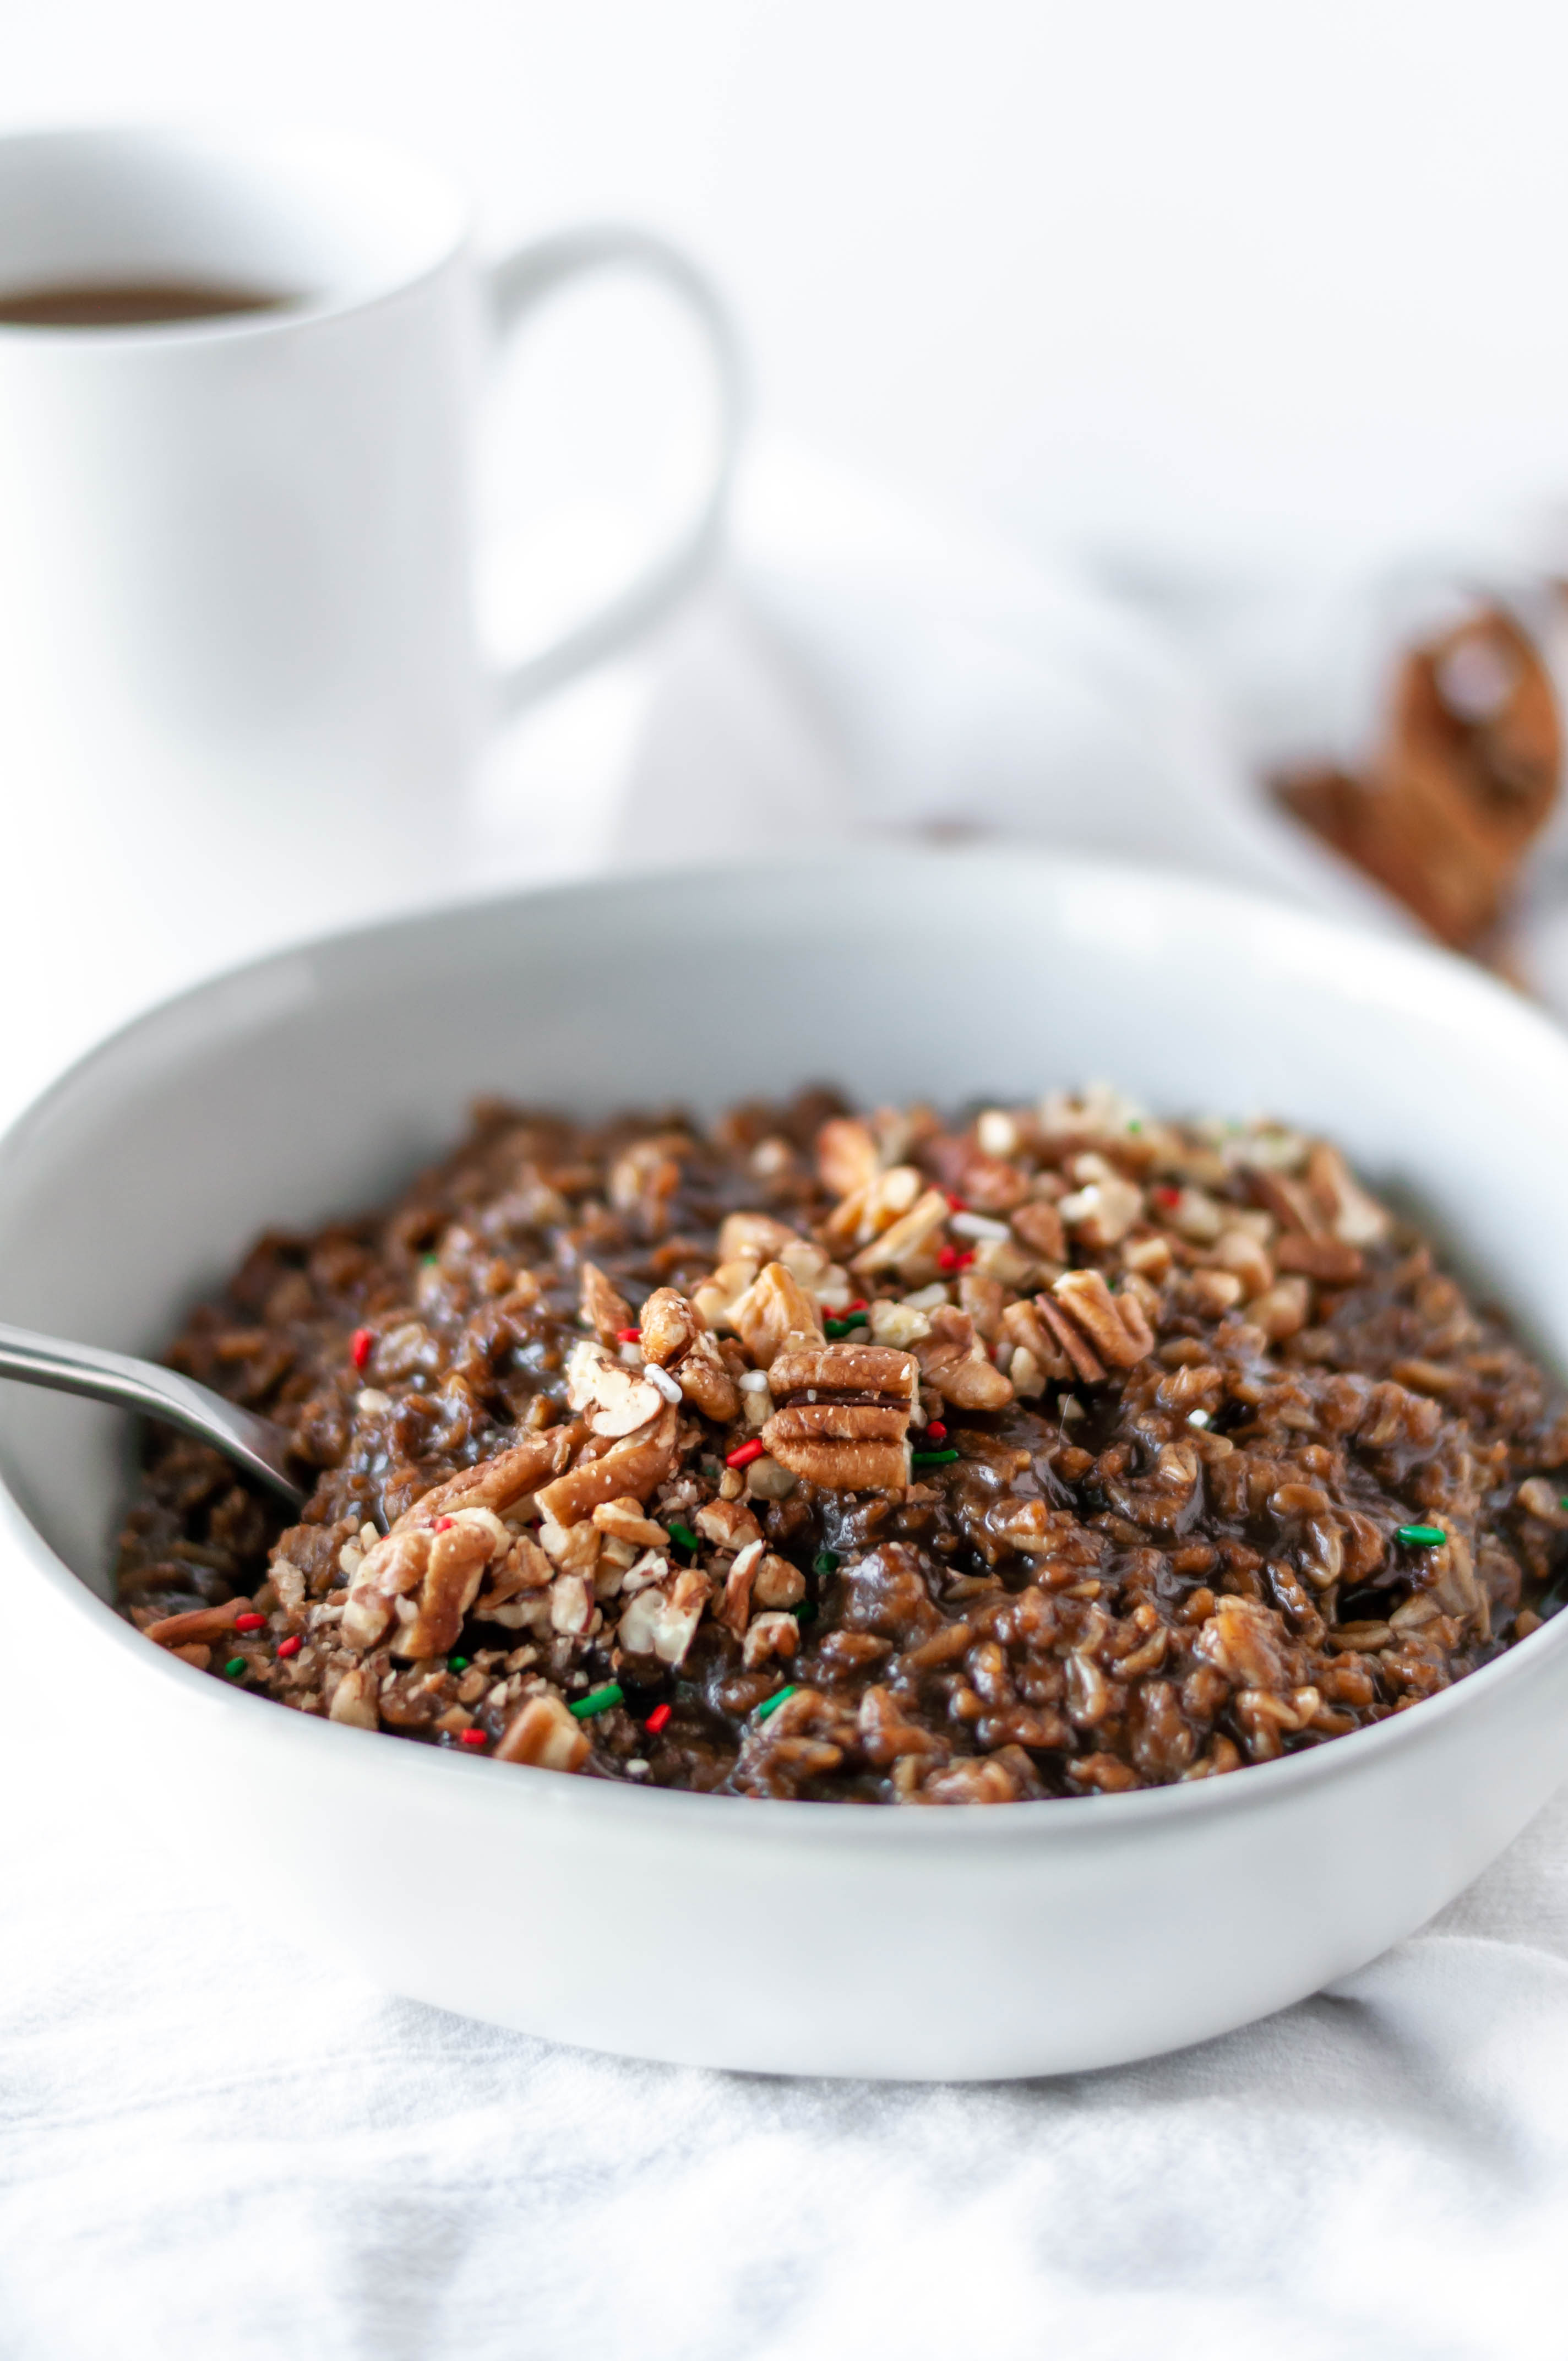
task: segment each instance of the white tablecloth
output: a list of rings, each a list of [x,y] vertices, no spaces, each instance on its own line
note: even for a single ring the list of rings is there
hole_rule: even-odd
[[[619,2063],[491,2031],[386,1995],[244,1916],[246,1828],[219,1858],[192,1857],[179,1830],[124,1825],[114,1773],[62,1704],[30,1700],[24,1659],[0,1723],[0,2352],[6,2361],[1047,2361],[1249,2354],[1277,2361],[1556,2360],[1564,2351],[1561,2225],[1568,2188],[1568,1797],[1436,1926],[1339,1987],[1262,2026],[1163,2062],[1047,2083],[948,2089],[793,2082]],[[1011,698],[1019,759],[992,732],[982,780],[963,774],[964,728],[933,708],[935,665],[921,659],[924,818],[1016,819],[1022,782],[1038,778],[1047,825],[1069,836],[1086,725],[1020,657],[1029,625],[996,655],[997,603],[970,590],[947,612],[933,583],[868,634],[865,668],[811,673],[833,599],[802,599],[799,550],[698,614],[666,654],[650,716],[648,664],[576,693],[517,742],[487,807],[488,881],[696,837],[679,782],[750,843],[786,841],[802,811],[835,806],[824,777],[859,782],[858,826],[886,826],[900,746],[888,708],[853,694],[879,662],[906,678],[901,648],[945,652],[952,697]],[[1238,817],[1234,777],[1192,737],[1160,785],[1170,706],[1149,725],[1150,838],[1254,878],[1279,861],[1279,840]],[[104,1022],[146,993],[152,972],[73,912],[74,1026]],[[68,1041],[39,1015],[0,1038],[0,1098],[12,1099]],[[556,829],[544,857],[525,790],[548,778]],[[462,1911],[438,1876],[411,1883],[410,1907]],[[861,614],[889,576],[868,563],[858,574]],[[1130,649],[1146,693],[1159,707],[1159,666]],[[1,979],[13,1009],[29,1005],[21,967]],[[1301,873],[1321,899],[1343,892],[1323,868]],[[1125,719],[1127,678],[1106,691]]]
[[[108,1773],[64,1730],[22,1719],[0,1738],[0,1871],[8,1908],[0,1950],[0,2346],[9,2361],[1055,2361],[1257,2355],[1270,2361],[1560,2361],[1568,2148],[1568,1796],[1543,1814],[1498,1866],[1430,1929],[1328,1993],[1229,2038],[1152,2064],[1047,2082],[934,2088],[795,2081],[621,2063],[499,2032],[388,1996],[236,1913],[247,1858],[243,1826],[223,1859],[181,1857],[180,1834],[123,1826]],[[435,1877],[409,1906],[461,1909]]]

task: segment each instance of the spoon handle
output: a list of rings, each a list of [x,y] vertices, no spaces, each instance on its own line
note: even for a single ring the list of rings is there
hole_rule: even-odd
[[[60,1339],[0,1323],[0,1376],[118,1405],[175,1427],[214,1445],[246,1472],[299,1508],[306,1497],[288,1471],[287,1437],[281,1428],[174,1371],[137,1358]]]

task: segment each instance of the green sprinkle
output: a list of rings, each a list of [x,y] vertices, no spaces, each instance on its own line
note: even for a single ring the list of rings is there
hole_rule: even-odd
[[[672,1521],[668,1529],[672,1540],[689,1551],[695,1554],[699,1546],[696,1535],[683,1523]]]
[[[1408,1524],[1398,1527],[1395,1537],[1399,1543],[1413,1547],[1436,1547],[1445,1543],[1449,1537],[1442,1527],[1425,1524]]]
[[[624,1693],[620,1686],[612,1682],[591,1691],[583,1697],[569,1704],[569,1712],[579,1719],[594,1717],[623,1702]]]
[[[1144,1126],[1141,1119],[1132,1119],[1127,1122],[1126,1128],[1130,1134],[1140,1134]]]
[[[790,1611],[804,1624],[816,1620],[818,1610],[815,1603],[808,1598],[797,1603]]]
[[[838,1339],[858,1329],[869,1329],[865,1314],[857,1314],[850,1317],[840,1319],[827,1319],[824,1323],[824,1334],[830,1339]]]
[[[242,1656],[236,1656],[225,1663],[224,1669],[225,1676],[234,1679],[242,1676],[248,1668],[247,1659]]]
[[[813,1561],[813,1570],[818,1576],[828,1576],[836,1571],[840,1562],[839,1554],[831,1550],[825,1548],[817,1554]]]
[[[957,1461],[960,1455],[955,1447],[942,1450],[922,1453],[918,1452],[912,1454],[912,1463],[915,1467],[941,1466]]]
[[[421,1257],[422,1267],[431,1267],[437,1264],[439,1257],[435,1252],[428,1252]]]
[[[461,1674],[468,1668],[471,1660],[464,1656],[457,1655],[448,1658],[448,1670],[455,1674]]]
[[[757,1707],[755,1718],[758,1722],[763,1721],[789,1698],[798,1692],[798,1685],[791,1683]]]

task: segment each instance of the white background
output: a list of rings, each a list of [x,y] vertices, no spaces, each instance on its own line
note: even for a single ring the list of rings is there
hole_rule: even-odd
[[[0,120],[16,124],[139,115],[283,114],[356,126],[418,144],[469,183],[490,246],[582,214],[645,215],[694,243],[729,283],[751,331],[768,415],[815,443],[926,489],[959,493],[1039,545],[1068,538],[1143,562],[1402,542],[1497,500],[1568,489],[1568,329],[1561,291],[1568,159],[1562,126],[1568,16],[1538,0],[1322,0],[1310,8],[1237,0],[280,0],[214,6],[193,0],[8,0],[0,16]]]

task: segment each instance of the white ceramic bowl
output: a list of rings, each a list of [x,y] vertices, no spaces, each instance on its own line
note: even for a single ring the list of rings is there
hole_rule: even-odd
[[[0,1314],[71,1336],[155,1352],[191,1298],[230,1268],[255,1231],[374,1202],[457,1129],[470,1095],[498,1090],[583,1110],[679,1099],[703,1108],[826,1077],[859,1094],[955,1100],[1106,1077],[1169,1112],[1274,1110],[1338,1137],[1373,1178],[1413,1195],[1560,1366],[1568,1356],[1568,1044],[1523,1002],[1461,963],[1182,881],[1030,856],[874,856],[811,866],[592,885],[439,913],[336,939],[211,983],[133,1025],[71,1071],[0,1144]],[[989,2077],[1098,2066],[1191,2042],[1271,2011],[1361,1963],[1426,1919],[1498,1853],[1568,1769],[1568,1615],[1433,1701],[1312,1752],[1187,1787],[983,1810],[871,1810],[647,1792],[466,1759],[309,1720],[224,1687],[151,1648],[102,1603],[125,1466],[123,1428],[111,1413],[13,1387],[0,1394],[4,1576],[71,1652],[73,1697],[91,1688],[106,1761],[165,1825],[245,1830],[248,1892],[301,1938],[334,1944],[390,1988],[482,2017],[605,2049],[730,2067],[878,2076]]]

